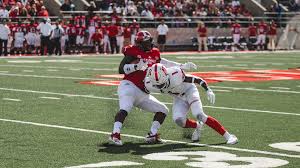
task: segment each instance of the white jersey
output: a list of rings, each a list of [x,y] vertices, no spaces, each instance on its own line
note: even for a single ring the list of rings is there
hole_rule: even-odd
[[[167,73],[169,77],[169,81],[166,87],[162,89],[159,89],[153,85],[148,77],[145,78],[145,85],[146,89],[150,92],[165,93],[171,94],[173,96],[178,96],[180,97],[184,95],[190,88],[195,87],[197,87],[193,84],[184,82],[185,76],[184,72],[178,67],[172,67],[167,69]]]

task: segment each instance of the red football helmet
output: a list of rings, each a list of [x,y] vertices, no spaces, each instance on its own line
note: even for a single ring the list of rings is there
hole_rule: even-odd
[[[137,33],[135,38],[135,42],[138,47],[144,51],[150,51],[153,47],[153,39],[151,35],[148,31],[140,31],[138,32]]]

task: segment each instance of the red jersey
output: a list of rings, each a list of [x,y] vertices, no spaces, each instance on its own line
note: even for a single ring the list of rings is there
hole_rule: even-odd
[[[76,36],[76,27],[74,25],[70,24],[68,28],[68,35],[75,36]]]
[[[92,38],[93,42],[94,41],[100,42],[103,38],[103,35],[100,33],[94,33],[91,38]]]
[[[85,26],[81,26],[77,25],[76,28],[76,35],[83,36],[85,35],[85,30],[86,30]]]
[[[101,24],[101,18],[97,16],[95,16],[89,20],[89,25],[92,26],[99,27]]]
[[[250,25],[248,29],[249,38],[250,37],[256,37],[257,35],[257,27],[253,25]]]
[[[86,20],[85,16],[76,16],[75,19],[75,24],[80,25],[81,25],[85,26],[86,24]]]
[[[260,23],[258,26],[258,33],[261,34],[266,34],[267,29],[267,25],[264,23]]]
[[[131,34],[137,35],[136,34],[139,30],[140,26],[136,23],[133,23],[130,27],[131,31]]]
[[[205,27],[199,27],[198,30],[199,37],[207,37],[207,28]]]
[[[136,46],[129,45],[124,48],[123,53],[126,56],[134,57],[137,58],[142,59],[148,63],[148,67],[151,67],[153,64],[161,62],[160,61],[160,53],[158,49],[157,48],[153,48],[151,51],[145,52],[141,50]],[[125,74],[123,80],[128,80],[135,84],[135,85],[143,91],[145,91],[144,80],[144,79],[146,75],[146,71],[136,70],[138,71],[133,72],[129,74]]]
[[[271,24],[269,27],[268,34],[271,35],[277,35],[277,28],[276,30],[277,26],[276,24]]]
[[[236,23],[232,25],[232,34],[240,34],[241,30],[241,28],[240,24]]]
[[[130,38],[131,36],[131,31],[129,27],[124,27],[124,38]]]
[[[112,26],[107,27],[108,35],[110,37],[116,37],[116,36],[118,33],[118,26],[114,25],[110,25]]]

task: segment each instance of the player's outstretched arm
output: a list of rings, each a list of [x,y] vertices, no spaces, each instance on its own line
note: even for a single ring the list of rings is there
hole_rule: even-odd
[[[191,83],[196,83],[203,87],[206,90],[207,98],[211,104],[214,104],[215,102],[215,95],[212,90],[208,87],[208,85],[204,79],[198,77],[192,76],[185,76],[184,82]]]
[[[129,74],[135,71],[140,70],[145,66],[147,65],[141,58],[141,60],[138,58],[129,56],[125,56],[121,62],[119,66],[119,73],[122,74]]]
[[[173,61],[168,60],[164,58],[161,58],[160,63],[167,67],[167,68],[177,66],[175,67],[179,67],[185,70],[196,69],[197,69],[197,67],[194,63],[190,62],[185,63],[183,64]]]

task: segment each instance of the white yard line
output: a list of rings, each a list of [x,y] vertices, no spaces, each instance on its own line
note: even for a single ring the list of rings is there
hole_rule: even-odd
[[[253,91],[266,92],[270,92],[285,93],[289,93],[300,94],[300,92],[299,91],[295,91],[281,90],[277,90],[263,89],[249,88],[245,88],[231,87],[215,86],[209,86],[212,88],[228,89],[236,90],[240,90]]]
[[[38,98],[47,99],[58,100],[62,98],[54,97],[40,97]]]
[[[109,79],[90,78],[86,78],[74,77],[55,76],[51,76],[37,75],[28,75],[18,74],[14,74],[0,73],[0,76],[9,76],[22,77],[26,77],[41,78],[56,79],[65,79],[80,80],[99,80],[104,81]]]
[[[0,71],[0,73],[8,73],[10,71]]]
[[[293,155],[282,153],[273,152],[257,150],[248,149],[231,147],[227,146],[220,146],[204,144],[192,143],[182,141],[168,140],[163,139],[164,142],[172,143],[176,143],[185,144],[193,146],[207,147],[212,148],[230,150],[244,152],[254,153],[261,154],[276,156],[279,156],[293,158],[300,158],[300,155]],[[94,133],[108,135],[112,134],[110,133],[112,132],[100,131],[73,127],[56,125],[47,124],[39,123],[25,121],[6,119],[1,119],[0,117],[0,121],[7,122],[8,122],[31,125],[43,127],[54,128],[77,131]],[[143,138],[145,137],[141,136],[126,134],[122,134],[122,136],[127,137],[141,139],[145,139]]]
[[[8,98],[4,98],[1,100],[12,101],[22,101],[19,99],[14,99]]]
[[[231,90],[227,90],[217,89],[212,90],[215,92],[233,92]]]
[[[23,72],[35,72],[32,70],[23,70]]]
[[[27,68],[34,68],[47,69],[51,68],[58,69],[75,69],[75,67],[62,67],[46,66],[37,66],[21,65],[0,65],[0,67],[12,67]],[[85,70],[103,71],[117,71],[117,69],[107,68],[87,68],[81,67],[83,68],[76,67],[76,69]],[[5,72],[7,73],[9,71],[0,71],[0,73]]]
[[[47,71],[52,72],[57,72],[59,70],[55,69],[47,69]]]
[[[110,100],[118,100],[118,98],[102,97],[91,95],[86,95],[70,94],[62,93],[48,92],[42,91],[26,90],[7,88],[0,88],[0,90],[12,91],[19,92],[24,92],[35,93],[44,94],[59,95],[71,97],[80,97],[97,99]],[[276,114],[283,115],[287,115],[300,116],[300,114],[295,113],[281,112],[269,111],[265,110],[249,109],[235,108],[229,107],[225,107],[207,106],[203,106],[203,107],[215,109],[220,109],[233,111],[246,112],[264,113]],[[174,103],[170,103],[166,102],[165,104],[171,105]]]
[[[286,90],[290,90],[290,88],[286,87],[269,87],[272,89],[279,89]]]

